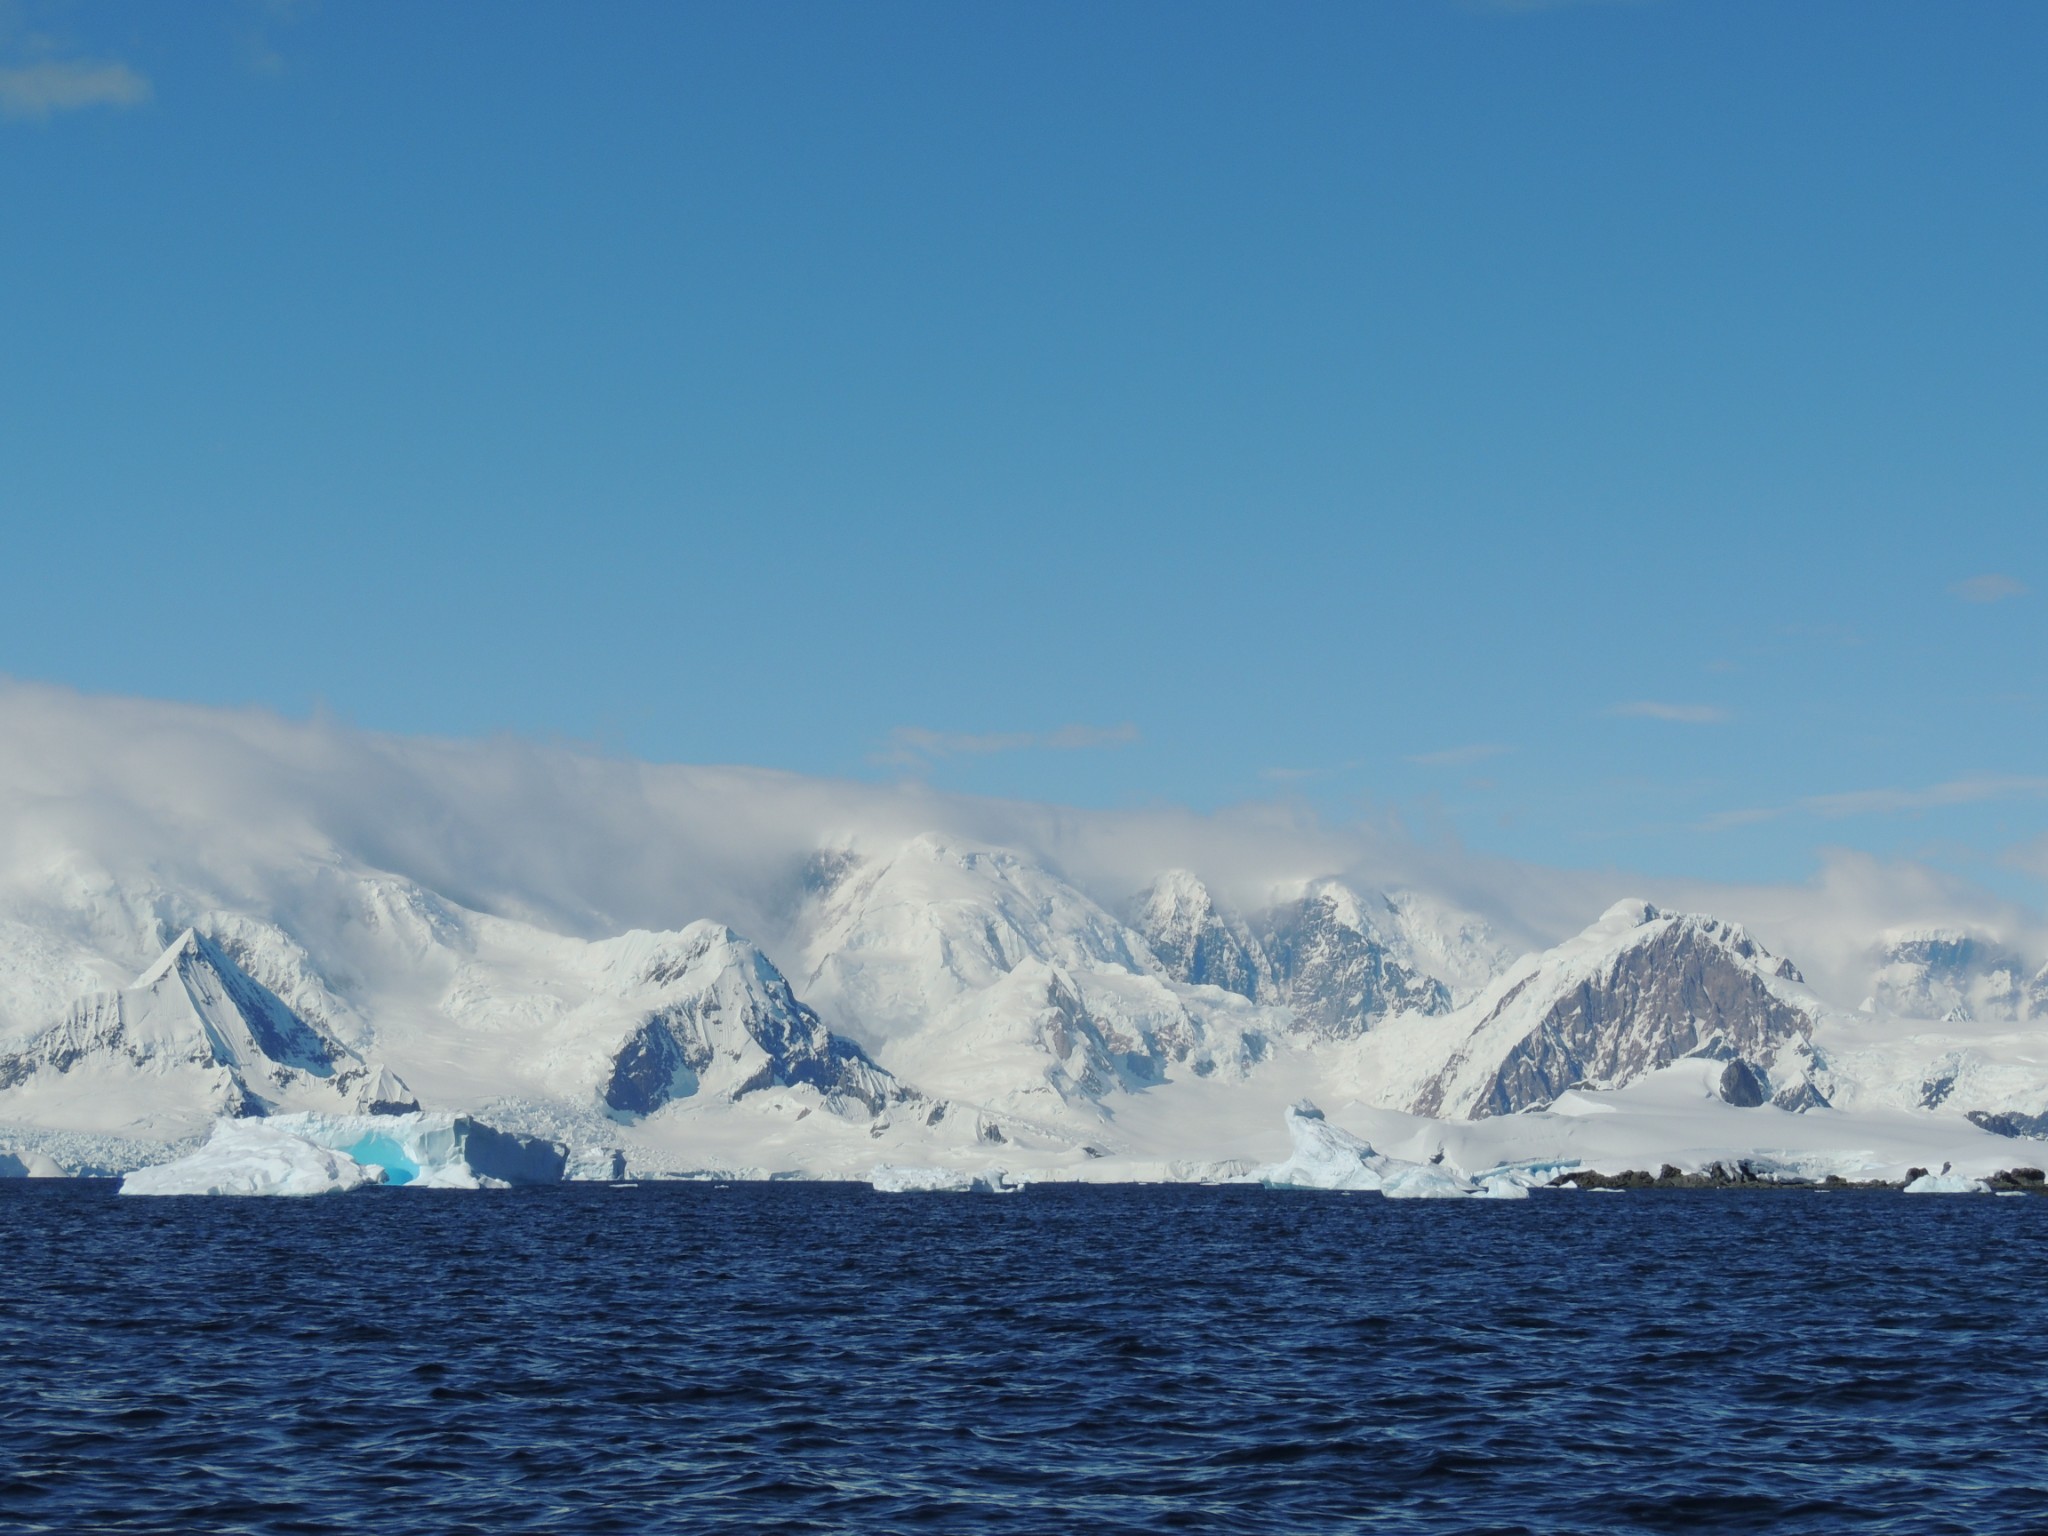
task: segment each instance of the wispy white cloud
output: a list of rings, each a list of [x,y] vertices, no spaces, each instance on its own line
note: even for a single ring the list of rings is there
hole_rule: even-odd
[[[57,113],[96,107],[133,107],[149,101],[153,93],[150,81],[125,63],[75,60],[48,60],[0,68],[0,117],[43,121]]]
[[[1999,861],[2003,864],[2048,879],[2048,834],[2006,850]]]
[[[1715,705],[1650,701],[1632,701],[1612,706],[1607,712],[1610,716],[1649,719],[1690,724],[1722,724],[1732,718],[1731,711]]]
[[[1988,928],[2030,954],[2048,953],[2043,915],[1925,864],[1832,851],[1813,881],[1739,886],[1588,867],[1552,868],[1490,856],[1450,839],[1420,841],[1387,816],[1335,823],[1301,800],[1252,802],[1205,812],[1171,805],[1089,808],[948,794],[911,778],[879,783],[743,768],[650,763],[507,736],[467,742],[377,735],[325,716],[298,722],[262,712],[86,696],[0,678],[0,911],[32,902],[95,900],[113,876],[145,889],[183,888],[222,908],[282,911],[309,899],[329,901],[328,870],[363,868],[414,880],[461,904],[591,938],[713,917],[758,940],[787,965],[799,952],[788,922],[803,901],[805,869],[822,847],[887,855],[918,834],[1017,851],[1054,867],[1104,906],[1122,902],[1168,868],[1195,869],[1222,900],[1250,909],[1311,878],[1336,875],[1363,890],[1423,890],[1487,920],[1510,946],[1532,947],[1568,937],[1623,895],[1748,922],[1761,940],[1852,1005],[1867,986],[1871,935],[1901,925]],[[2048,843],[2012,851],[2016,867],[2048,868]],[[129,975],[151,957],[121,955]],[[11,1023],[0,1000],[0,1038]]]
[[[1973,604],[1992,604],[2024,595],[2030,590],[2024,583],[2009,575],[1998,573],[1986,573],[1952,583],[1948,589],[1951,595]]]
[[[1512,753],[1516,749],[1500,743],[1478,743],[1407,756],[1405,760],[1410,764],[1429,767],[1458,767],[1467,766]]]
[[[1983,802],[2048,796],[2048,776],[1976,775],[1918,788],[1883,788],[1810,797],[1801,804],[1829,818],[1877,814],[1897,814]]]
[[[1910,814],[1936,809],[2006,800],[2048,798],[2048,776],[2014,775],[1970,775],[1922,787],[1886,787],[1808,796],[1781,806],[1748,808],[1721,813],[1704,824],[1711,831],[1766,822],[1797,814],[1807,814],[1827,819]]]
[[[887,749],[872,758],[879,763],[908,765],[951,756],[979,756],[1036,750],[1072,751],[1117,747],[1139,740],[1138,728],[1129,722],[1111,727],[1070,724],[1049,732],[1007,732],[973,733],[949,732],[914,726],[899,727],[891,732]]]

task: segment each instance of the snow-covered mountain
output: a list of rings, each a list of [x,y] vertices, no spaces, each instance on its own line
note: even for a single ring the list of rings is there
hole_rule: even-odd
[[[1277,898],[1249,919],[1221,905],[1200,878],[1184,869],[1163,873],[1136,904],[1135,927],[1173,980],[1220,987],[1256,1002],[1289,1008],[1296,1029],[1329,1039],[1355,1038],[1386,1017],[1402,1013],[1442,1014],[1483,985],[1512,958],[1481,921],[1411,893],[1365,895],[1335,879],[1319,879]]]
[[[1287,1105],[1306,1096],[1344,1113],[1408,1117],[1376,1145],[1499,1121],[1486,1138],[1583,1139],[1589,1115],[1658,1136],[1694,1104],[1738,1154],[1761,1144],[1990,1147],[2048,1115],[2048,974],[2024,934],[2000,940],[1987,926],[1888,923],[1841,952],[1865,957],[1824,996],[1739,923],[1629,900],[1562,942],[1510,944],[1496,904],[1368,878],[1287,841],[1271,859],[1158,832],[1135,853],[990,809],[1014,840],[914,822],[927,803],[903,799],[794,834],[803,787],[744,775],[655,782],[577,760],[511,803],[523,809],[602,793],[604,815],[511,858],[526,822],[466,823],[476,796],[423,787],[446,758],[383,745],[330,772],[322,739],[276,726],[280,744],[215,761],[221,718],[175,719],[207,746],[153,747],[158,764],[199,753],[206,774],[98,778],[144,760],[90,710],[89,752],[60,731],[22,761],[0,737],[0,1146],[106,1163],[196,1135],[211,1115],[419,1104],[586,1146],[618,1144],[640,1171],[754,1168],[838,1172],[972,1155],[1046,1169],[1129,1176],[1271,1161]],[[355,799],[357,780],[380,780],[379,751],[407,765],[372,805]],[[644,859],[630,837],[636,825],[662,830]],[[676,809],[710,796],[717,814]],[[749,819],[758,796],[782,809]]]
[[[74,1002],[65,1015],[0,1057],[0,1089],[18,1115],[81,1129],[108,1129],[110,1118],[133,1114],[133,1124],[183,1134],[221,1115],[240,1116],[283,1110],[395,1113],[419,1107],[403,1084],[390,1070],[364,1061],[333,1037],[300,1018],[271,991],[242,970],[216,942],[188,928],[126,989],[90,992]]]
[[[1162,968],[1173,979],[1194,985],[1214,986],[1252,1000],[1274,996],[1278,984],[1263,946],[1240,917],[1221,908],[1201,879],[1185,869],[1165,871],[1136,904],[1135,924]]]
[[[846,852],[822,866],[795,925],[807,999],[879,1060],[926,1091],[1039,1123],[1093,1128],[1104,1101],[1163,1083],[1176,1068],[1202,1075],[1245,1068],[1248,1003],[1175,985],[1142,937],[1059,876],[1009,850],[973,847],[927,834],[874,856]]]
[[[874,1115],[911,1095],[852,1042],[831,1034],[812,1010],[797,1000],[784,977],[757,948],[721,925],[701,921],[672,936],[637,932],[594,947],[599,974],[616,983],[618,997],[632,1009],[622,1035],[602,1034],[599,1096],[610,1111],[642,1116],[702,1092],[734,1101],[767,1088],[804,1086],[815,1090],[832,1109],[859,1107]]]

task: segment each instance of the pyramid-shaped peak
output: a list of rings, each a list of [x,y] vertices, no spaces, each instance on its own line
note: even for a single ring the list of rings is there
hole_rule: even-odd
[[[137,978],[133,985],[135,989],[151,989],[174,972],[179,971],[196,959],[216,964],[214,955],[209,952],[212,948],[194,928],[186,927]]]

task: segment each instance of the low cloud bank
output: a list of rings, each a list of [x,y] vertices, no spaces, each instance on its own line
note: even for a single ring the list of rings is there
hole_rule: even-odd
[[[1974,927],[2038,957],[2048,946],[2041,915],[1929,867],[1842,851],[1827,856],[1812,881],[1786,885],[1732,885],[1544,868],[1415,841],[1388,827],[1330,824],[1294,803],[1261,801],[1206,814],[1172,807],[1105,811],[950,795],[918,784],[879,785],[748,768],[651,764],[511,737],[464,741],[379,735],[326,718],[86,695],[43,685],[0,682],[0,885],[18,909],[59,873],[95,868],[124,881],[155,878],[211,892],[223,907],[247,906],[312,862],[349,860],[409,877],[463,904],[590,937],[711,917],[773,944],[801,895],[805,866],[822,847],[885,848],[922,832],[1013,848],[1047,863],[1102,902],[1117,907],[1165,867],[1190,867],[1236,905],[1261,906],[1278,886],[1333,874],[1366,886],[1426,889],[1490,920],[1511,944],[1554,943],[1624,894],[1744,921],[1845,1002],[1875,937],[1889,928],[1931,926]]]

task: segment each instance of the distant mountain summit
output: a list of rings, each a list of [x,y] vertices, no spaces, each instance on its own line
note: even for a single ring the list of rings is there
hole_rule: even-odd
[[[1217,987],[1255,1001],[1273,997],[1277,985],[1270,959],[1245,922],[1219,908],[1206,885],[1189,870],[1173,870],[1163,873],[1138,902],[1134,923],[1162,968],[1173,979],[1192,985]]]
[[[1135,905],[1137,928],[1168,977],[1188,984],[1218,986],[1259,1004],[1289,1009],[1293,1029],[1323,1039],[1353,1039],[1394,1013],[1445,1014],[1455,1005],[1451,983],[1430,971],[1433,964],[1465,981],[1487,979],[1508,958],[1496,950],[1481,926],[1467,919],[1452,946],[1441,943],[1440,928],[1418,920],[1418,900],[1407,897],[1407,909],[1387,894],[1365,895],[1334,879],[1315,880],[1249,919],[1223,908],[1199,878],[1185,869],[1164,873]],[[1416,943],[1419,933],[1437,942]]]
[[[1988,936],[1951,928],[1895,930],[1882,937],[1870,1000],[1874,1010],[1912,1018],[1954,1022],[1997,1022],[2048,1016],[2048,966],[2030,978],[2025,961]]]
[[[1265,945],[1280,997],[1302,1027],[1322,1038],[1345,1039],[1361,1034],[1379,1020],[1396,1013],[1443,1014],[1453,1007],[1449,988],[1440,980],[1419,970],[1399,949],[1393,933],[1396,910],[1383,895],[1369,901],[1337,881],[1320,881],[1295,900],[1276,909],[1267,919]]]
[[[621,996],[639,1004],[639,1013],[610,1052],[600,1088],[604,1103],[614,1111],[641,1116],[702,1092],[738,1099],[762,1089],[803,1085],[815,1089],[832,1108],[857,1105],[872,1114],[913,1095],[851,1042],[831,1034],[814,1011],[797,1000],[787,981],[760,950],[720,923],[698,922],[673,935],[636,933],[595,946],[602,973],[617,982]]]

